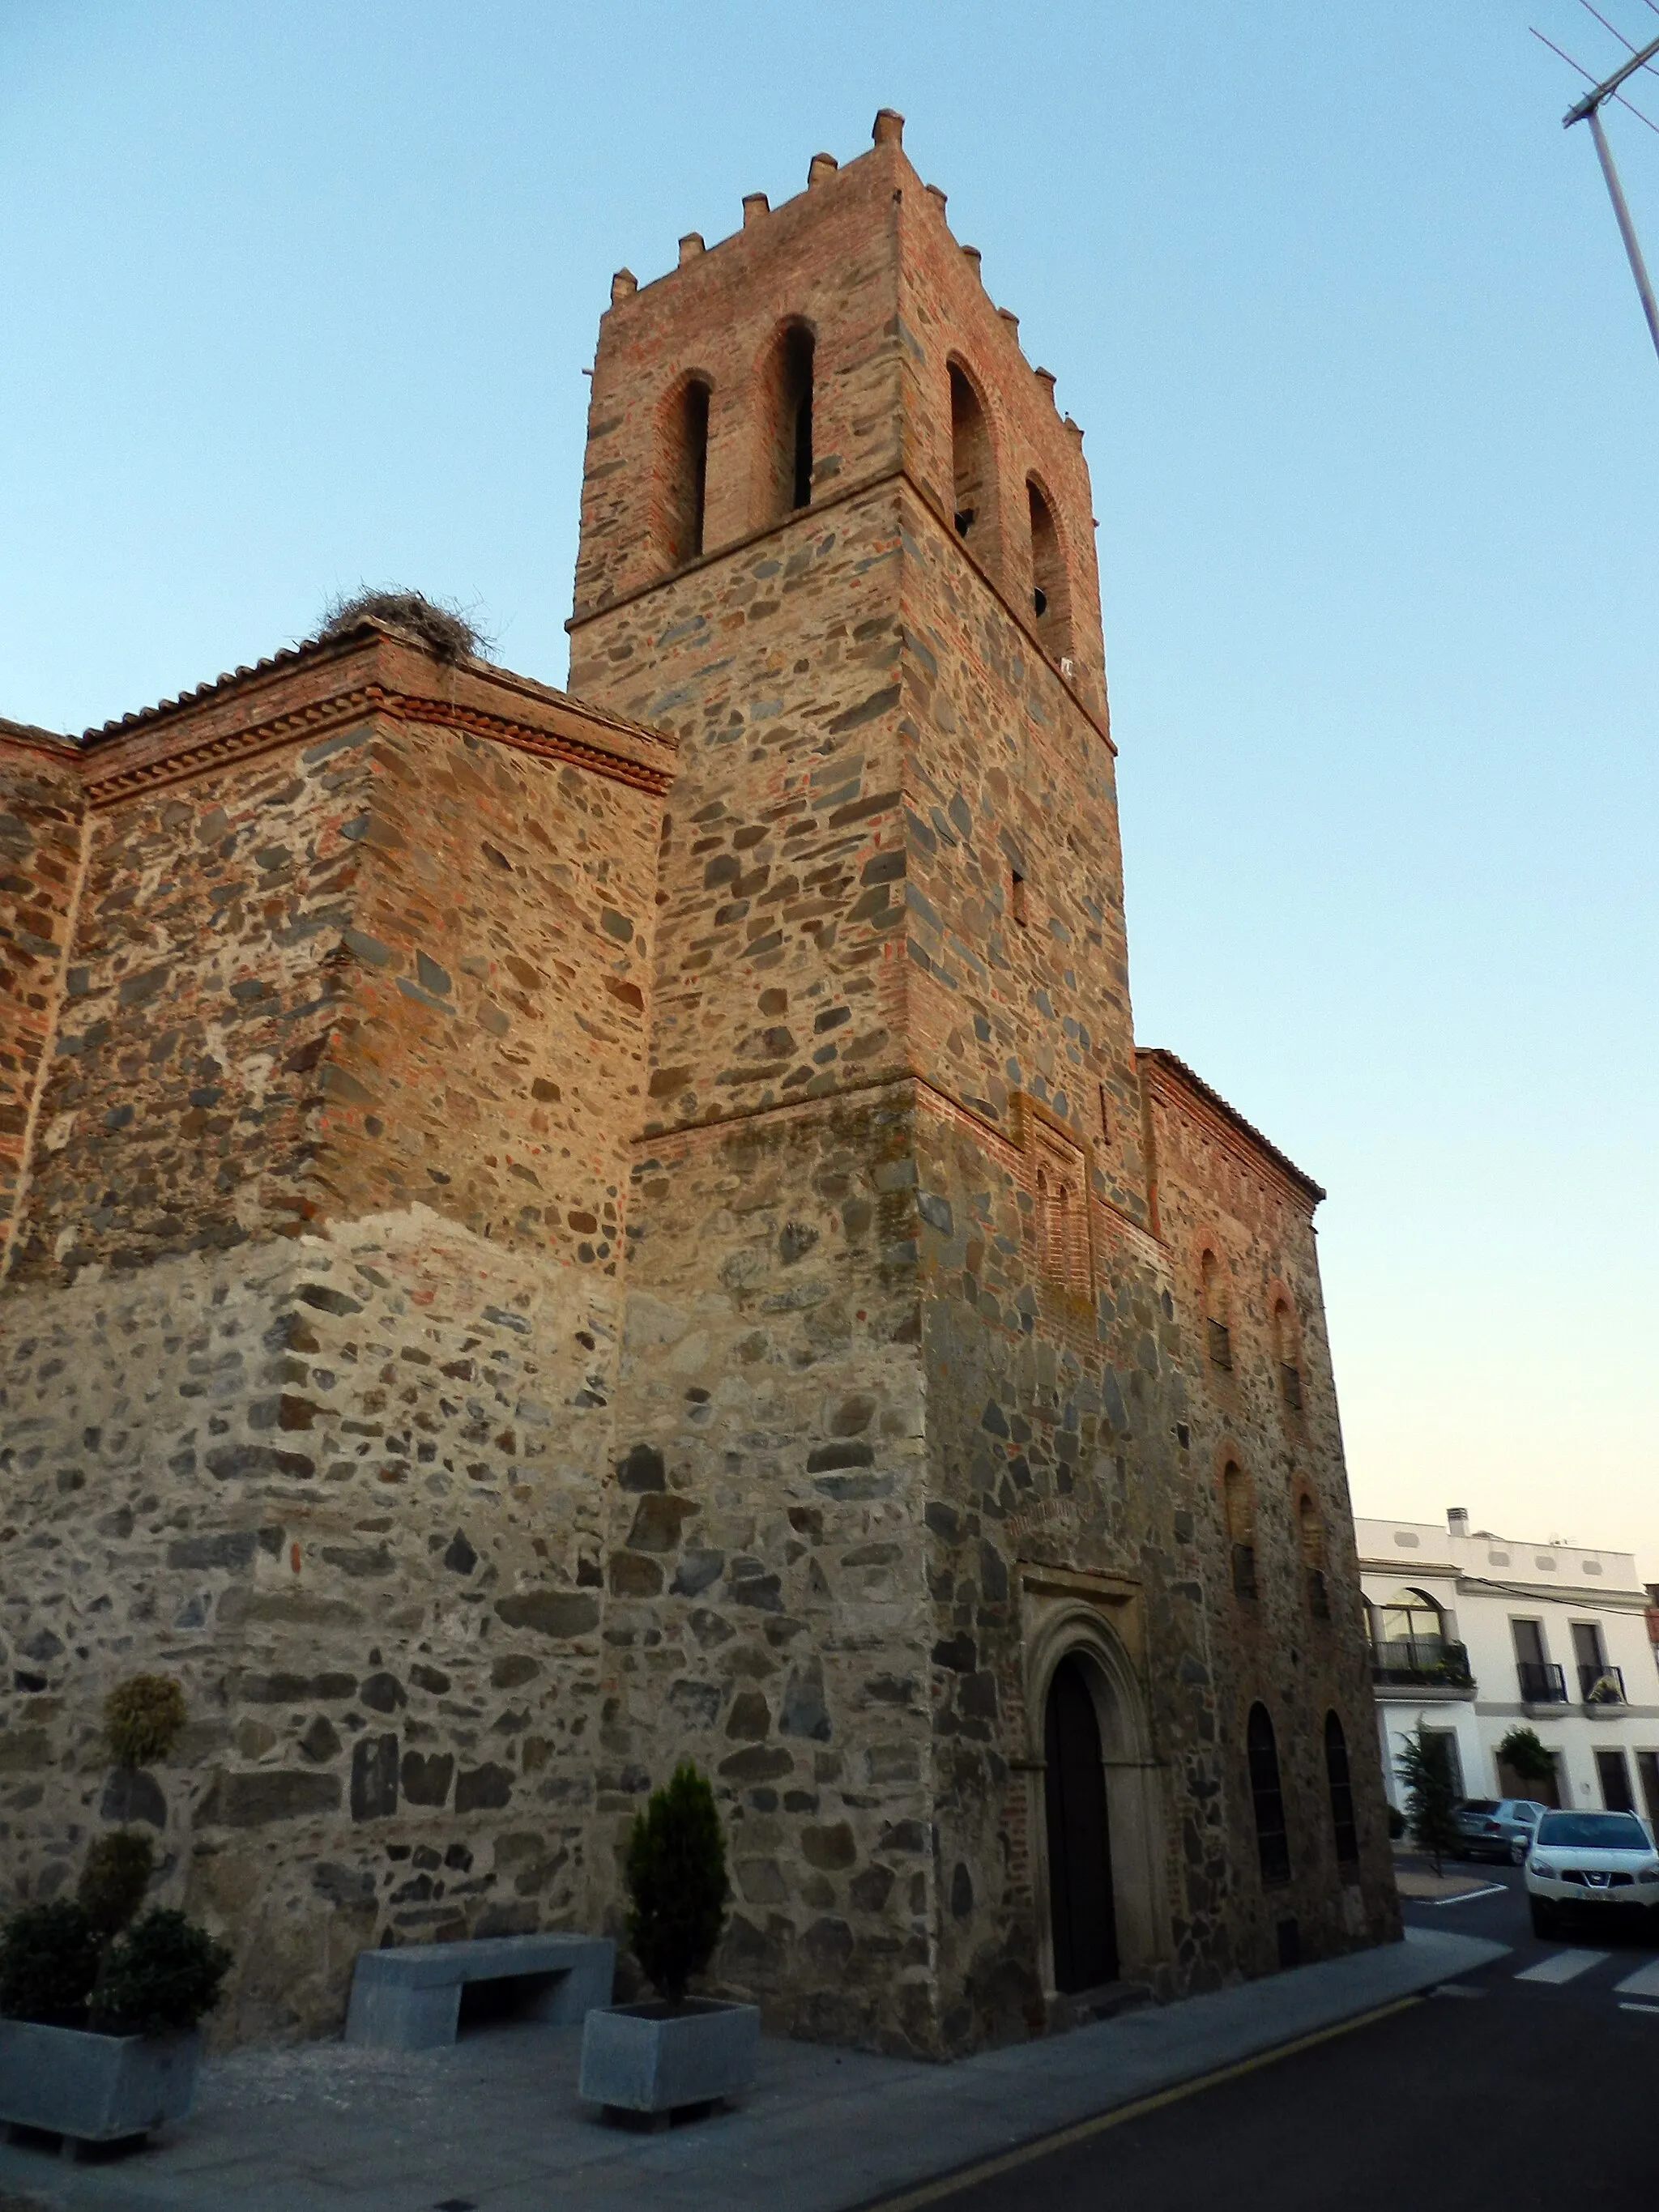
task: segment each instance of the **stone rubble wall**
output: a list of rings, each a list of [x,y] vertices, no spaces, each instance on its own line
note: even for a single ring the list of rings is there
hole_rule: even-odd
[[[0,1278],[7,1266],[24,1176],[39,1086],[52,1048],[62,1000],[66,955],[82,876],[86,811],[74,759],[58,763],[44,756],[38,747],[8,742],[4,726],[0,726]]]
[[[1079,1148],[1089,1185],[1134,1220],[1147,1221],[1139,1085],[1133,1042],[1114,757],[1109,745],[1020,627],[908,488],[902,497],[903,653],[901,673],[906,829],[907,1042],[911,1066],[939,1090],[1012,1136],[1012,1100],[1024,1092],[1053,1115]],[[1024,922],[1017,917],[1014,873],[1023,878]]]
[[[626,1341],[616,1412],[620,1482],[613,1501],[605,1637],[618,1683],[605,1722],[647,1786],[689,1755],[714,1779],[726,1822],[736,1894],[716,1972],[722,1990],[758,2000],[773,2027],[810,2037],[922,2051],[939,2048],[933,1995],[928,1632],[921,1540],[924,1419],[918,1341],[913,1103],[903,1085],[642,1143],[635,1174]]]
[[[7,1569],[0,1617],[10,1695],[0,1737],[0,1852],[14,1894],[46,1898],[72,1886],[87,1838],[123,1812],[157,1829],[165,1856],[164,1900],[182,1903],[232,1940],[237,1963],[218,2036],[319,2033],[338,2027],[356,1950],[375,1942],[590,1923],[606,1900],[592,1882],[586,1836],[597,1787],[603,1468],[618,1321],[611,1285],[575,1268],[547,1271],[419,1207],[284,1242],[159,1261],[132,1275],[30,1291],[27,1317],[9,1315],[0,1382]],[[103,1696],[137,1669],[173,1673],[185,1687],[192,1723],[179,1751],[123,1806],[98,1735]]]

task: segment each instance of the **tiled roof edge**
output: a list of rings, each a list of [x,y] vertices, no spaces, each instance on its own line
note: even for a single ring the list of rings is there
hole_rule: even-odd
[[[193,689],[87,730],[80,740],[63,740],[79,750],[101,744],[221,696],[244,683],[297,667],[328,654],[339,654],[371,635],[380,635],[422,653],[436,663],[438,657],[413,633],[374,617],[365,617],[348,630],[301,640],[252,665],[243,665]],[[675,736],[628,719],[491,662],[477,659],[453,665],[471,667],[532,695],[567,704],[592,721],[678,750]]]
[[[1248,1140],[1276,1164],[1316,1205],[1328,1198],[1328,1191],[1304,1171],[1174,1053],[1162,1048],[1137,1048],[1137,1059],[1160,1064],[1191,1089]]]

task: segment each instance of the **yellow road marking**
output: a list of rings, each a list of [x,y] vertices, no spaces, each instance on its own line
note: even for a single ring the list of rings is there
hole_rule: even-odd
[[[1194,2079],[1074,2124],[870,2206],[867,2212],[913,2212],[1088,2140],[1111,2129],[1398,2014],[1423,2001],[1414,1994]]]

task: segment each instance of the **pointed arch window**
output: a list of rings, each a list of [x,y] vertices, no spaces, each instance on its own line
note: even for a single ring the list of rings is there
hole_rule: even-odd
[[[668,567],[675,569],[701,556],[703,552],[711,388],[705,378],[690,377],[668,398],[660,427],[659,475],[660,532]]]
[[[1350,1767],[1345,1734],[1339,1716],[1333,1711],[1327,1714],[1324,1728],[1324,1754],[1337,1862],[1346,1865],[1358,1863],[1359,1854]]]
[[[1289,1881],[1291,1871],[1287,1828],[1275,1735],[1271,1719],[1264,1705],[1258,1702],[1250,1708],[1247,1723],[1247,1753],[1261,1875],[1264,1884],[1273,1886]]]

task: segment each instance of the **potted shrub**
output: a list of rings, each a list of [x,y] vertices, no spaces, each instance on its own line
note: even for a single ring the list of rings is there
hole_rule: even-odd
[[[140,1913],[155,1863],[148,1838],[123,1826],[98,1838],[88,1853],[75,1896],[26,1906],[0,1930],[0,2121],[52,2131],[81,2144],[137,2138],[190,2111],[202,2039],[198,2024],[216,2001],[231,1954],[176,1911],[160,1908]],[[185,1708],[179,1685],[165,1678],[141,1675],[117,1687],[106,1705],[106,1736],[122,1778],[116,1802],[129,1799],[124,1779],[169,1751],[184,1724]]]
[[[623,1869],[631,1903],[627,1924],[630,1947],[657,1994],[655,2000],[593,2009],[585,2016],[579,2094],[610,2112],[644,2114],[665,2126],[676,2109],[708,2104],[738,2094],[753,2082],[761,2018],[756,2006],[688,1996],[689,1984],[706,1969],[721,1936],[728,1891],[724,1838],[711,1787],[692,1765],[684,1762],[634,1822]]]

